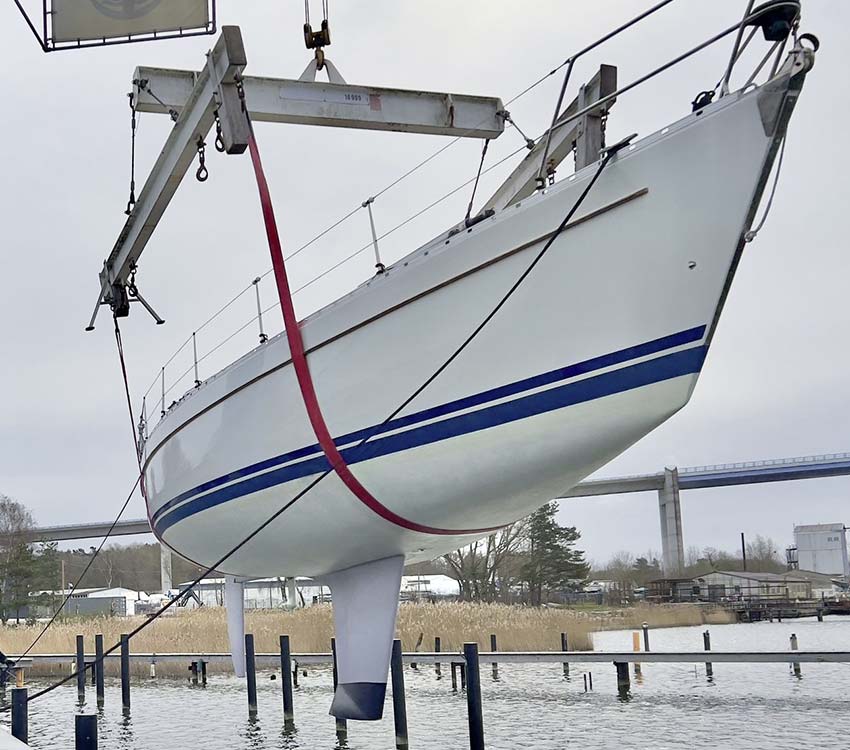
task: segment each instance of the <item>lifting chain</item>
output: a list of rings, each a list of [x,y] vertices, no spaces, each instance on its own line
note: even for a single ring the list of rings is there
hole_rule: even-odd
[[[137,126],[137,117],[135,96],[133,92],[128,94],[131,113],[131,162],[130,189],[129,198],[125,212],[127,216],[131,215],[136,204],[135,187],[135,153]]]
[[[209,177],[209,172],[205,163],[205,152],[206,144],[202,135],[198,135],[197,148],[199,162],[199,166],[196,175],[196,179],[200,182],[206,182]]]
[[[214,113],[216,130],[215,149],[220,153],[224,153],[226,149],[223,137],[222,125],[220,117],[220,113],[217,108]]]

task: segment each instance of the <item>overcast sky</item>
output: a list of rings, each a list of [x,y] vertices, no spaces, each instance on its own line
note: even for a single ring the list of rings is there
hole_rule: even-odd
[[[199,69],[211,37],[43,55],[10,2],[0,5],[0,31],[7,60],[3,75],[0,285],[0,491],[28,505],[41,525],[112,519],[135,479],[133,447],[109,316],[102,313],[96,333],[83,333],[98,292],[97,275],[125,220],[129,165],[129,86],[136,64]],[[818,34],[823,45],[791,125],[783,172],[772,215],[755,243],[748,245],[695,396],[683,411],[600,472],[600,476],[653,472],[668,464],[679,466],[850,450],[848,250],[845,238],[848,164],[845,131],[850,118],[845,50],[850,49],[850,4],[833,0],[807,0],[802,28]],[[575,51],[650,4],[636,1],[376,0],[370,3],[331,1],[332,46],[327,51],[348,82],[512,97]],[[138,308],[123,325],[135,403],[156,378],[161,365],[196,327],[270,265],[248,157],[225,157],[208,149],[209,182],[185,180],[140,263],[139,287],[169,323],[159,328]],[[259,134],[286,248],[295,249],[445,143],[440,138],[262,124]],[[735,547],[739,532],[769,534],[784,548],[796,523],[849,522],[847,478],[685,492],[683,502],[685,545]],[[746,3],[680,0],[577,65],[575,82],[589,78],[601,62],[619,65],[620,83],[627,82],[737,20]],[[250,73],[297,78],[310,58],[302,39],[303,4],[298,0],[219,0],[219,21],[243,27]],[[717,81],[729,55],[730,39],[618,101],[608,122],[611,141],[631,132],[647,135],[688,113],[691,98]],[[654,493],[564,502],[561,519],[580,528],[589,557],[600,562],[620,550],[660,549],[657,503]],[[384,232],[475,174],[481,142],[465,140],[376,201],[377,230]],[[295,288],[369,241],[367,216],[361,212],[292,261]],[[470,194],[465,190],[381,242],[391,262],[461,218]],[[296,298],[301,316],[334,298],[371,274],[373,260],[365,252]],[[522,130],[535,135],[545,128],[561,79],[552,78],[509,108]],[[253,316],[254,298],[246,294],[198,337],[202,356]],[[139,188],[168,133],[168,117],[141,115],[138,151]],[[256,343],[252,325],[203,362],[201,376],[208,376]],[[522,144],[516,131],[508,131],[490,148],[489,164]],[[186,349],[167,370],[169,386],[192,362]],[[484,177],[481,196],[496,187],[508,166]],[[126,517],[144,516],[142,500],[135,498]],[[271,333],[280,330],[277,310],[267,316]],[[187,377],[169,393],[170,401],[192,383]],[[274,293],[268,279],[260,288],[268,304]]]

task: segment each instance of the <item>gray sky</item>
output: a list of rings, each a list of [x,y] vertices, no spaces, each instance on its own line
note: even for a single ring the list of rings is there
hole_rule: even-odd
[[[97,294],[97,273],[124,222],[129,170],[129,112],[126,95],[136,64],[199,69],[212,38],[43,55],[9,2],[0,5],[0,28],[7,58],[0,136],[5,146],[0,194],[3,235],[0,283],[0,491],[25,503],[43,525],[112,518],[135,478],[133,451],[110,319],[102,313],[96,333],[83,333]],[[802,27],[819,35],[823,45],[791,125],[783,172],[772,215],[758,239],[746,251],[702,377],[690,406],[607,467],[599,475],[640,473],[688,465],[850,450],[846,282],[849,263],[842,227],[846,218],[846,123],[850,120],[844,55],[850,44],[850,4],[827,0],[807,0]],[[333,44],[327,52],[349,82],[512,97],[579,48],[650,4],[628,0],[597,2],[470,0],[332,2]],[[139,309],[123,325],[135,403],[155,379],[161,365],[196,327],[270,265],[248,157],[224,157],[209,149],[210,182],[185,181],[142,259],[138,284],[169,324],[159,328]],[[286,248],[298,247],[445,143],[437,137],[262,125],[259,134]],[[739,531],[771,535],[784,547],[795,523],[848,522],[848,478],[686,492],[683,502],[685,545],[735,547]],[[738,19],[744,2],[698,3],[680,0],[577,65],[575,81],[588,79],[599,62],[618,64],[623,84]],[[219,21],[243,26],[251,73],[297,78],[310,58],[301,38],[303,4],[294,0],[220,0]],[[611,140],[636,131],[643,136],[686,114],[694,94],[715,84],[729,53],[731,39],[620,99],[608,123]],[[602,561],[616,551],[660,548],[656,496],[647,494],[571,501],[563,506],[562,521],[579,526],[590,558]],[[475,174],[481,142],[459,143],[377,201],[374,214],[381,233]],[[369,241],[367,216],[361,212],[292,261],[293,284],[297,287]],[[467,189],[381,242],[391,262],[462,217],[469,193]],[[307,314],[369,276],[372,262],[365,252],[297,297],[299,314]],[[534,136],[546,127],[561,78],[552,78],[509,108],[522,129]],[[170,128],[167,116],[141,115],[137,179],[140,187]],[[253,316],[253,298],[246,294],[199,336],[200,354],[206,353]],[[202,376],[210,375],[257,341],[252,325],[202,363]],[[488,164],[522,145],[517,133],[509,131],[490,148]],[[169,384],[192,363],[185,350],[168,369]],[[484,177],[480,198],[497,185],[508,166]],[[136,497],[126,517],[143,516],[143,503]],[[280,329],[277,310],[268,316],[272,333]],[[176,399],[191,382],[186,378],[169,395]],[[269,281],[261,286],[267,304],[273,300]]]

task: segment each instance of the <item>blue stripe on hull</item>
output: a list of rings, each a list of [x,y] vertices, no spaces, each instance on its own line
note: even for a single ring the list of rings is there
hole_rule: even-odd
[[[501,399],[543,386],[548,385],[680,346],[702,340],[707,327],[699,326],[538,375],[395,419],[385,425],[378,425],[341,436],[335,439],[336,446],[340,447],[402,428]],[[211,480],[182,493],[161,506],[153,515],[154,526],[160,517],[174,507],[195,496],[252,474],[284,465],[307,457],[323,455],[319,444],[314,444],[239,469]]]
[[[464,414],[371,441],[340,451],[349,465],[475,432],[678,377],[699,373],[707,351],[704,346],[698,346],[609,372]],[[171,526],[192,515],[240,497],[326,471],[330,466],[322,454],[230,485],[191,500],[172,510],[153,525],[160,536]]]

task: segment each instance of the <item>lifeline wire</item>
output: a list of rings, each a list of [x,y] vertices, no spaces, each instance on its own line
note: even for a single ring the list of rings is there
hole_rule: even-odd
[[[556,74],[563,68],[575,61],[575,59],[620,33],[631,26],[653,14],[674,1],[672,0],[663,0],[658,3],[567,59],[508,100],[503,104],[505,108],[512,104]],[[402,174],[375,194],[374,199],[379,197],[393,188],[464,138],[462,134],[452,139],[431,154]],[[353,209],[289,255],[286,259],[291,259],[350,218],[363,207],[359,205]],[[165,368],[173,361],[191,340],[191,335],[179,348],[164,365]],[[230,301],[222,310],[227,308],[246,291],[250,289],[250,285]],[[157,384],[159,377],[159,373],[149,388],[145,395],[149,394]],[[274,271],[270,268],[259,276],[264,278]],[[157,100],[155,93],[147,86],[146,90]],[[220,311],[206,321],[205,326],[218,315]],[[522,136],[522,133],[511,120],[506,120],[514,126]],[[560,126],[548,129],[548,134]],[[426,211],[435,205],[438,201],[425,209]],[[309,6],[305,3],[308,14]],[[523,150],[520,149],[509,156]],[[471,131],[466,131],[465,135]],[[196,332],[200,331],[199,327]]]
[[[595,184],[598,178],[615,153],[613,149],[608,152],[596,172],[561,223],[525,271],[481,323],[438,369],[408,398],[354,448],[360,448],[384,425],[393,419],[416,398],[456,359],[487,325],[516,291],[562,233]],[[313,480],[246,537],[200,574],[185,588],[150,617],[127,634],[130,639],[146,628],[161,616],[206,577],[225,562],[240,549],[250,542],[285,512],[333,472],[333,468],[329,468]],[[38,699],[76,678],[79,672],[75,671],[59,681],[39,691],[28,698],[28,702]],[[119,641],[104,652],[101,660],[117,651],[121,645]],[[9,707],[1,710],[8,711]]]

